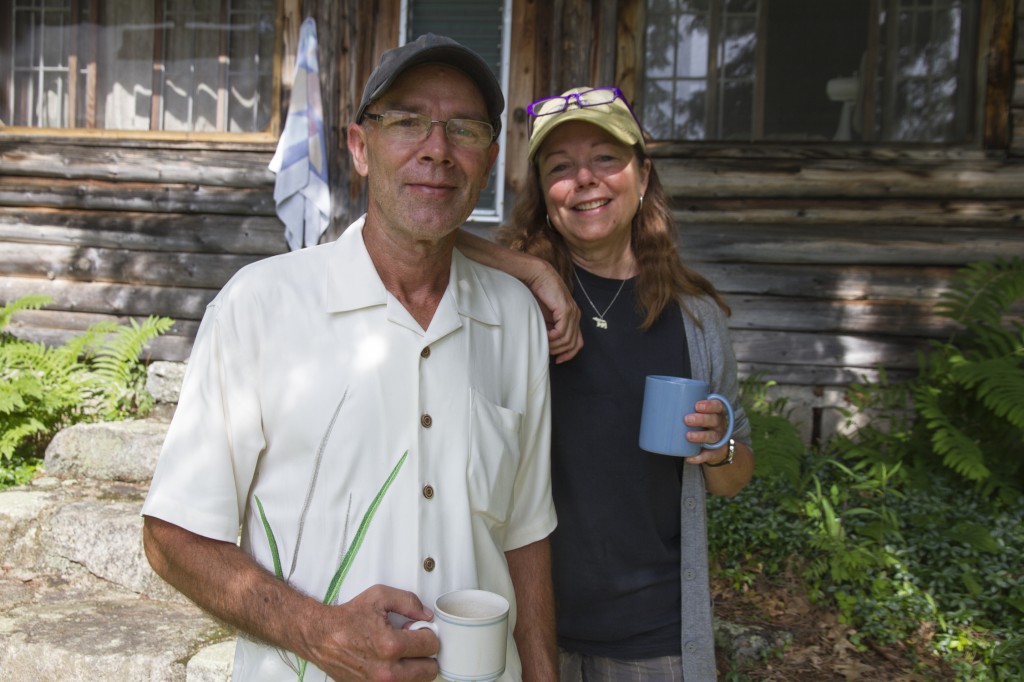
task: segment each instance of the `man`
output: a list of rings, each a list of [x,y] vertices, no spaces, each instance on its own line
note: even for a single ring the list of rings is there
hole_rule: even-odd
[[[437,596],[453,589],[475,587],[501,593],[512,605],[505,681],[556,679],[548,536],[556,524],[550,496],[547,352],[545,322],[529,291],[512,278],[466,259],[453,248],[456,231],[472,211],[499,151],[494,141],[504,103],[498,84],[480,57],[450,39],[429,35],[385,54],[366,86],[356,120],[347,130],[355,170],[369,179],[369,210],[335,242],[260,261],[240,271],[209,306],[195,343],[177,408],[143,512],[146,553],[156,572],[210,613],[241,630],[233,674],[237,680],[334,679],[432,680],[437,674],[438,639],[428,630],[403,630],[402,621],[432,618],[429,607]]]

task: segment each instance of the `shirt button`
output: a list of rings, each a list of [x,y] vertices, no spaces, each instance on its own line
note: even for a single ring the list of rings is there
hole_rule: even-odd
[[[430,347],[428,346],[422,349],[420,354],[422,358],[426,359],[430,357],[431,353]]]
[[[421,425],[425,428],[430,428],[432,425],[432,417],[428,414],[423,414],[421,417]]]
[[[435,559],[429,557],[424,560],[423,565],[424,570],[428,572],[432,572],[436,565]]]
[[[428,500],[434,497],[435,492],[432,486],[428,484],[423,487],[422,492],[423,496]]]

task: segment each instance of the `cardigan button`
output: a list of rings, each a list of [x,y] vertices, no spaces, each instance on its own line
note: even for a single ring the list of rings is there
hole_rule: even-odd
[[[429,557],[424,560],[423,565],[424,570],[428,572],[432,572],[436,566],[436,563],[434,559]]]
[[[684,503],[685,507],[688,509],[695,509],[697,505],[696,499],[693,497],[686,497]]]
[[[696,578],[696,573],[694,569],[687,569],[683,571],[683,575],[684,579],[688,580],[692,580]]]
[[[421,417],[421,425],[425,428],[430,428],[432,425],[432,417],[428,414],[423,414]]]
[[[433,498],[435,493],[434,488],[428,484],[423,487],[422,491],[423,497],[429,500]]]
[[[431,353],[430,347],[428,346],[422,349],[420,354],[422,358],[426,359],[430,357]]]

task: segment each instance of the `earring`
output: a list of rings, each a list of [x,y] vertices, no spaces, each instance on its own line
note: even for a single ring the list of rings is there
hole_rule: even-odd
[[[642,213],[643,207],[644,196],[645,195],[641,194],[639,200],[639,204],[638,213]]]
[[[545,217],[549,229],[554,230],[553,226],[551,222],[549,214],[546,214]]]

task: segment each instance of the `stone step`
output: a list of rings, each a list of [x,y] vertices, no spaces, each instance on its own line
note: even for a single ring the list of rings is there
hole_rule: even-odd
[[[141,544],[142,519],[140,511],[167,425],[158,420],[73,426],[56,435],[46,453],[45,475],[24,488],[0,492],[0,680],[96,680],[115,679],[178,682],[225,682],[230,679],[235,633],[212,619],[163,582],[150,568]]]
[[[40,590],[31,600],[0,613],[0,681],[46,680],[65,681],[125,680],[156,682],[224,682],[229,680],[234,647],[232,633],[211,619],[193,605],[150,600],[117,592],[102,594],[81,591],[66,586]]]

